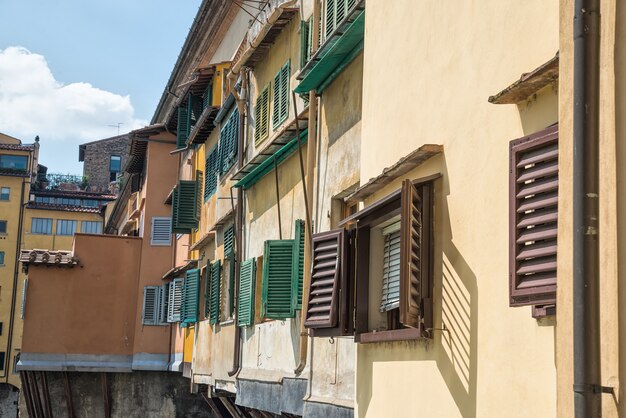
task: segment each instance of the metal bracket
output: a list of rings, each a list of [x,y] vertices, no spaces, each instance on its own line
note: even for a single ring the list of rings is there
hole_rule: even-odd
[[[609,394],[614,394],[614,387],[604,386],[596,384],[589,384],[585,385],[573,385],[574,392],[579,393],[584,393],[589,390],[591,393],[598,394],[606,393]]]

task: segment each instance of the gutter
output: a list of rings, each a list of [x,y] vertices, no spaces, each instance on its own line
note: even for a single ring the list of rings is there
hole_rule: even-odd
[[[601,386],[600,360],[599,285],[599,254],[598,235],[599,195],[599,54],[600,0],[575,0],[574,34],[574,98],[573,121],[573,308],[573,345],[574,409],[576,418],[599,417],[602,413],[602,393],[613,393],[613,388]]]

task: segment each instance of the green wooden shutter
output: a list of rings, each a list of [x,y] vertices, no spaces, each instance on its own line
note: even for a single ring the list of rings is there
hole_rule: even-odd
[[[294,240],[269,240],[265,242],[262,282],[263,295],[262,293],[261,315],[265,318],[280,319],[291,318],[295,316],[295,311],[292,304],[292,269]]]
[[[224,173],[227,172],[236,160],[237,154],[237,140],[239,128],[239,113],[237,108],[235,108],[222,128],[220,132],[219,152],[220,168],[220,173]]]
[[[188,98],[188,109],[189,127],[188,136],[192,128],[194,128],[202,113],[203,109],[203,101],[201,96],[197,95],[190,94]]]
[[[273,108],[272,119],[273,129],[275,130],[287,119],[289,111],[289,97],[290,89],[289,91],[290,73],[290,61],[288,60],[281,68],[274,77],[273,100]]]
[[[199,188],[196,181],[180,180],[177,186],[174,190],[172,201],[172,231],[176,233],[189,233],[198,226],[198,199]]]
[[[309,42],[311,30],[310,19],[307,21],[301,21],[300,34],[300,68],[303,68],[309,60],[310,58],[309,54],[310,50],[310,46]]]
[[[269,130],[268,110],[269,104],[269,83],[263,90],[257,98],[255,109],[255,130],[254,135],[255,145],[257,145],[261,142],[268,136]]]
[[[243,261],[240,270],[240,283],[238,299],[237,314],[237,325],[242,327],[245,326],[252,326],[254,323],[255,297],[255,289],[256,267],[255,259],[254,258]]]
[[[177,149],[184,148],[188,137],[189,127],[188,109],[186,105],[182,105],[178,107],[177,135],[177,139],[176,143]]]
[[[204,318],[206,319],[210,317],[210,295],[211,269],[211,265],[209,261],[205,270],[205,274],[204,281],[205,281],[204,288]]]
[[[235,259],[234,252],[231,252],[228,257],[229,271],[229,284],[228,303],[229,301],[228,310],[228,316],[232,318],[234,311],[234,307],[235,285]]]
[[[234,237],[234,225],[232,224],[225,229],[223,234],[224,244],[224,257],[228,257],[234,253],[235,246]]]
[[[217,186],[217,181],[218,148],[217,143],[212,149],[208,155],[205,161],[205,172],[204,174],[205,178],[204,197],[205,202],[215,193]]]
[[[304,261],[305,226],[305,221],[298,219],[295,223],[294,244],[293,251],[292,280],[293,289],[292,290],[293,299],[292,303],[295,309],[297,310],[302,308],[302,295],[303,283]]]
[[[333,32],[335,28],[336,17],[336,0],[326,0],[325,5],[325,33],[326,39]]]
[[[212,105],[212,95],[213,85],[212,83],[208,85],[203,94],[203,101],[202,106],[203,104],[203,109],[208,107]]]
[[[204,183],[203,178],[203,174],[200,170],[196,170],[196,178],[195,182],[196,186],[196,197],[195,220],[199,223],[201,216],[202,211],[203,195],[203,187]]]
[[[219,322],[220,310],[220,281],[221,265],[220,260],[216,260],[215,262],[211,264],[210,296],[209,309],[210,324],[215,324]]]
[[[187,270],[183,288],[183,293],[181,311],[181,322],[184,324],[194,323],[198,321],[199,288],[200,272],[198,269]]]

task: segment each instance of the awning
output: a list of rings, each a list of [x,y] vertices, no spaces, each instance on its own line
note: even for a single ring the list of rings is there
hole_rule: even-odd
[[[274,166],[279,164],[292,154],[298,150],[298,138],[296,136],[288,143],[278,150],[272,155],[267,158],[253,170],[234,185],[234,187],[240,187],[244,189],[247,189],[253,185],[274,168]],[[305,144],[308,137],[308,129],[306,129],[300,133],[301,144]]]
[[[305,66],[298,77],[302,80],[295,90],[296,93],[305,93],[314,89],[321,92],[332,83],[332,81],[363,51],[364,43],[365,10],[357,10],[358,13],[352,22],[348,21],[348,25],[344,32],[336,31],[336,41],[330,38],[311,59],[309,63]]]

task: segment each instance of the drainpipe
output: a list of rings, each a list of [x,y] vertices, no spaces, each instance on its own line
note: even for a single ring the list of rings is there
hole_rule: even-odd
[[[308,304],[308,292],[311,275],[312,235],[313,231],[312,226],[312,207],[309,206],[306,221],[304,259],[304,270],[302,300],[302,306],[300,326],[300,344],[299,363],[294,372],[297,376],[303,371],[306,365],[308,342],[308,332],[304,324],[306,315],[305,311]],[[315,181],[315,174],[317,143],[317,95],[315,90],[310,90],[309,95],[308,136],[307,143],[306,188],[307,200],[310,206],[313,206],[313,193]],[[313,28],[318,28],[320,23],[320,1],[314,0],[313,11]],[[319,47],[319,31],[313,29],[312,38],[312,55],[316,52]]]
[[[240,368],[241,350],[241,329],[237,324],[237,312],[239,291],[240,273],[240,266],[242,261],[243,247],[242,249],[243,219],[243,190],[240,186],[237,190],[237,194],[235,212],[235,239],[236,243],[235,256],[235,273],[234,282],[235,286],[233,299],[235,307],[233,311],[233,318],[235,329],[233,359],[233,367],[227,374],[231,377],[238,373]],[[231,91],[236,98],[236,102],[240,116],[239,120],[238,143],[238,166],[242,168],[244,161],[244,139],[246,123],[246,101],[248,89],[248,75],[245,70],[242,76],[242,88],[240,94],[236,93],[233,82]]]
[[[612,390],[601,386],[599,346],[599,269],[598,265],[599,251],[598,241],[599,189],[599,122],[599,48],[600,0],[575,0],[574,37],[574,98],[573,121],[573,201],[573,340],[574,362],[574,406],[576,418],[597,417],[601,416],[601,393]]]

